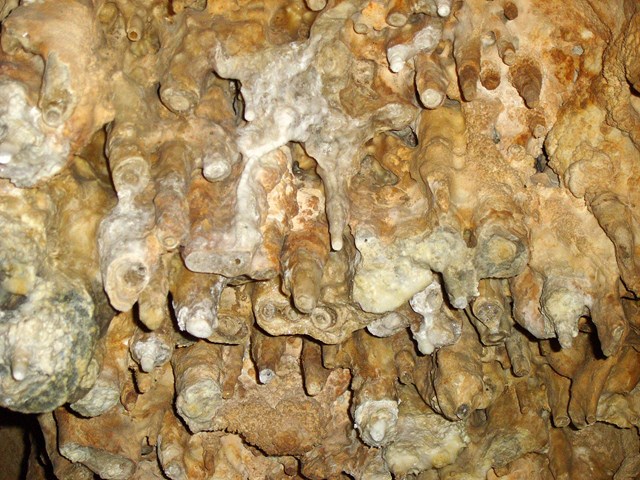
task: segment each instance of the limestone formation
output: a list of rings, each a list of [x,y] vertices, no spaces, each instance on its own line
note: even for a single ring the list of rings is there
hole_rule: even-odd
[[[62,479],[356,479],[360,480],[515,479],[631,479],[640,476],[640,45],[640,3],[636,0],[259,0],[5,0],[0,11],[0,407],[38,416],[42,451],[33,446],[27,462],[28,478],[46,478],[46,471]]]

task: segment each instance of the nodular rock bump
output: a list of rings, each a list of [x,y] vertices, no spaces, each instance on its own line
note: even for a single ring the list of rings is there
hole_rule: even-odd
[[[600,2],[545,0],[215,0],[7,0],[0,11],[0,407],[38,415],[51,470],[61,479],[313,479],[628,479],[640,477],[640,29],[640,4],[634,0]],[[44,479],[45,472],[32,454],[29,475]]]

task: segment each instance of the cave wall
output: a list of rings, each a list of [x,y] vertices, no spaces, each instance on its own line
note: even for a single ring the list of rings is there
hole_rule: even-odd
[[[640,475],[640,152],[640,4],[633,0],[295,0],[6,0],[0,4],[0,407],[38,416],[50,466],[58,478],[153,479],[632,479]]]

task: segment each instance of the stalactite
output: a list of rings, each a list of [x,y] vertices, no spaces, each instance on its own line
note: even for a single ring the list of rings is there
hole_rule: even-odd
[[[640,6],[632,0],[601,2],[522,0],[264,0],[256,2],[189,0],[6,0],[0,10],[0,407],[38,416],[44,444],[28,455],[29,478],[46,478],[42,458],[57,478],[170,479],[353,479],[371,480],[636,478],[640,473],[640,208],[640,68]]]

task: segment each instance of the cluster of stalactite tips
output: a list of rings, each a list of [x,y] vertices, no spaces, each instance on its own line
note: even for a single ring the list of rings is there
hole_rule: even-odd
[[[640,475],[640,9],[638,0],[5,0],[0,3],[0,407],[37,416],[48,458],[31,459],[29,478],[45,478],[43,462],[60,479],[365,479],[634,479]]]

